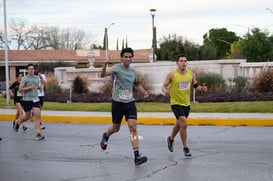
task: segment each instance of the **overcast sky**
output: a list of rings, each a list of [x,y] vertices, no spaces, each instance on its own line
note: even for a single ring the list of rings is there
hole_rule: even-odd
[[[220,28],[224,27],[240,36],[246,33],[248,28],[257,27],[261,29],[266,29],[272,33],[273,31],[273,0],[231,0],[227,1],[219,0],[139,0],[132,1],[128,0],[33,0],[6,0],[7,18],[8,24],[11,18],[20,18],[26,20],[31,24],[37,24],[62,27],[71,27],[81,29],[92,35],[96,44],[102,45],[104,32],[104,28],[114,23],[109,29],[109,49],[115,49],[118,38],[121,46],[122,39],[128,38],[128,45],[134,49],[151,48],[152,44],[152,18],[149,10],[152,8],[156,9],[155,22],[157,29],[157,39],[159,40],[163,35],[174,34],[185,37],[190,40],[201,45],[202,43],[202,36],[212,28]],[[0,0],[0,31],[4,25],[3,10],[3,0]]]

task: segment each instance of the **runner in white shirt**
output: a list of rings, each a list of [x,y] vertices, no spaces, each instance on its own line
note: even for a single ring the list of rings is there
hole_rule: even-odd
[[[44,101],[45,91],[44,93],[46,82],[47,84],[47,80],[45,74],[43,74],[38,70],[38,66],[36,64],[34,67],[34,71],[35,75],[39,76],[39,87],[41,88],[37,89],[38,92],[38,96],[40,100],[41,110],[42,110],[43,105]],[[42,122],[42,121],[40,122],[41,128],[41,129],[45,129],[45,127]]]

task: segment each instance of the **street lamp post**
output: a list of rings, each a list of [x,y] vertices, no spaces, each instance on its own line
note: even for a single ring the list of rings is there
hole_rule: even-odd
[[[217,38],[216,40],[219,41],[223,42],[231,46],[233,44],[222,39]]]
[[[153,58],[153,62],[155,62],[155,57],[156,43],[155,30],[154,23],[154,19],[156,11],[156,9],[150,9],[150,11],[152,18],[152,36],[153,34],[152,43],[152,53],[153,57],[151,58]]]
[[[8,44],[7,37],[7,28],[6,11],[6,0],[3,0],[4,17],[4,33],[5,49],[5,67],[6,83],[6,106],[9,106],[10,97],[9,92],[9,72],[8,55],[8,46],[7,42]]]
[[[111,23],[108,27],[107,29],[105,26],[105,32],[104,39],[105,43],[104,41],[105,45],[106,59],[110,58],[108,56],[108,29],[113,25],[115,24],[113,23]]]

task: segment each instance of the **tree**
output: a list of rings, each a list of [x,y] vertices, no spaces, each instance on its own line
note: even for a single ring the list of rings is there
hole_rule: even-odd
[[[119,45],[118,47],[119,41],[117,37],[116,48],[116,50],[119,50]]]
[[[50,46],[51,44],[52,49],[57,50],[61,49],[60,48],[60,38],[59,33],[60,35],[59,28],[57,27],[49,27],[50,30],[48,36]]]
[[[29,25],[26,20],[18,19],[12,19],[10,24],[11,34],[13,45],[15,45],[17,50],[23,49],[27,50],[28,49],[32,49],[37,50],[50,48],[51,49],[69,50],[86,49],[93,47],[92,42],[91,35],[87,35],[84,31],[74,28],[66,28],[59,30],[59,27],[53,27],[41,25]]]
[[[124,38],[122,41],[122,49],[124,49]]]
[[[128,47],[127,36],[126,37],[125,48],[127,48]]]
[[[239,38],[234,32],[230,31],[229,32],[226,28],[222,28],[214,29],[215,28],[211,29],[210,28],[209,32],[203,35],[203,46],[208,46],[215,50],[216,52],[216,57],[214,58],[218,59],[227,58],[231,51],[231,44],[239,40]]]
[[[200,48],[200,59],[203,60],[211,60],[216,59],[216,54],[217,54],[216,50],[213,45],[212,43],[207,43],[206,45],[202,45]]]
[[[248,62],[257,62],[272,61],[273,59],[273,35],[270,36],[268,31],[262,31],[258,28],[254,28],[250,30],[252,31],[246,35],[245,39],[241,40],[241,50],[242,54],[246,57]]]
[[[32,31],[28,37],[29,48],[36,50],[40,50],[43,49],[56,47],[56,45],[54,45],[54,41],[52,41],[53,37],[55,37],[56,38],[55,42],[57,40],[56,35],[57,35],[56,28],[46,27],[48,26],[37,25],[35,25],[31,27]]]
[[[244,59],[247,58],[243,55],[242,50],[242,44],[244,40],[245,39],[239,39],[238,41],[233,43],[231,47],[231,52],[229,56],[230,59]]]
[[[4,49],[5,46],[4,33],[1,32],[1,28],[0,31],[0,49]],[[7,48],[10,49],[9,45],[7,43]]]
[[[101,45],[93,44],[90,46],[90,49],[98,49],[103,50],[104,49]]]
[[[29,49],[28,36],[32,31],[29,27],[27,21],[22,19],[11,19],[11,22],[9,26],[12,31],[11,32],[11,36],[13,41],[16,41],[17,48],[16,48],[17,50],[24,49]]]
[[[60,48],[60,49],[69,50],[73,50],[82,49],[84,44],[82,43],[84,39],[85,35],[85,32],[81,30],[69,28],[64,28],[66,29],[62,29],[59,36],[60,36],[59,44]]]
[[[105,51],[107,47],[108,49],[108,37],[107,28],[105,28],[103,42],[103,48]]]
[[[189,60],[196,60],[200,58],[199,55],[199,45],[196,44],[186,39],[181,36],[177,36],[176,34],[170,35],[170,34],[167,36],[163,36],[161,40],[159,40],[159,49],[158,47],[156,51],[157,59],[160,60],[175,60],[176,56],[179,54],[184,53],[188,55]]]
[[[49,47],[54,47],[54,45],[52,41],[52,34],[54,37],[54,34],[57,35],[56,29],[57,28],[40,25],[28,25],[27,21],[19,19],[13,19],[11,22],[10,26],[13,31],[12,31],[11,35],[13,42],[14,40],[18,50],[22,49],[26,50],[31,49],[38,50],[45,49]]]

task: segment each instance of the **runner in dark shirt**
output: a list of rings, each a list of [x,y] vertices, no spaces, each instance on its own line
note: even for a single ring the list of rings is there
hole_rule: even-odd
[[[19,91],[19,86],[23,76],[23,73],[17,73],[16,78],[17,80],[14,82],[12,84],[9,88],[9,92],[12,97],[13,97],[14,101],[14,105],[15,105],[17,110],[16,114],[15,119],[13,122],[13,127],[14,125],[16,120],[23,117],[24,116],[24,112],[22,102],[22,95]],[[25,125],[26,124],[22,124],[22,128],[24,132],[25,130],[26,132],[27,128]]]

